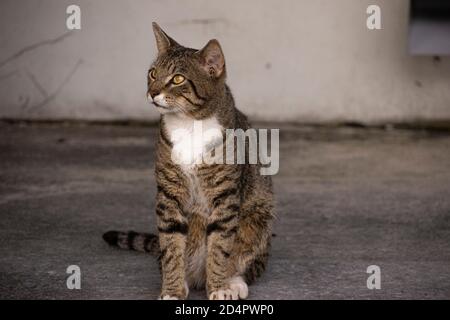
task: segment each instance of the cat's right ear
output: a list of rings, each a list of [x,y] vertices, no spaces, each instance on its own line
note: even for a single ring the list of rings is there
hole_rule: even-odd
[[[180,45],[176,42],[176,41],[169,37],[159,26],[156,22],[153,22],[152,25],[156,41],[158,52],[158,54],[162,54],[166,52],[169,48]]]

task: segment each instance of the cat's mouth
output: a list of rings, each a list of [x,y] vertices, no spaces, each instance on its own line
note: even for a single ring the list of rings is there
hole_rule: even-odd
[[[171,108],[169,108],[165,106],[163,106],[154,101],[152,101],[152,104],[156,106],[158,108],[169,110]]]

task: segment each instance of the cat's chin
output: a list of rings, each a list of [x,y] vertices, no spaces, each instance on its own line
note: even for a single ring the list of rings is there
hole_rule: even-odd
[[[173,110],[175,109],[170,108],[157,105],[155,105],[157,110],[162,114],[173,114],[177,112],[177,111]]]

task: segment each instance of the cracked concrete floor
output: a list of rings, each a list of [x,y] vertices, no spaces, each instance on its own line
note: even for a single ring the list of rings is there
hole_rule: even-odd
[[[272,254],[267,271],[250,289],[250,299],[407,299],[450,299],[450,135],[420,131],[388,131],[371,129],[292,127],[285,126],[280,131],[281,150],[280,171],[274,178],[278,218],[275,225]],[[109,229],[155,231],[154,207],[153,146],[157,131],[150,127],[83,126],[75,125],[14,125],[2,123],[0,129],[0,299],[152,299],[157,296],[160,284],[157,264],[152,256],[109,248],[101,239],[102,232]],[[82,273],[82,290],[67,290],[66,285],[66,267],[74,264],[79,265]],[[366,268],[373,263],[381,268],[381,290],[368,290],[366,286]],[[203,298],[205,293],[193,291],[190,298]]]

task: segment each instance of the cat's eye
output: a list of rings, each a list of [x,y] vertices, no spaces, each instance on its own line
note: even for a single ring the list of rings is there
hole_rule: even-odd
[[[185,81],[185,77],[181,75],[175,75],[172,79],[172,83],[176,85],[183,83]]]
[[[151,69],[149,73],[150,78],[154,80],[156,79],[156,73],[155,69]]]

